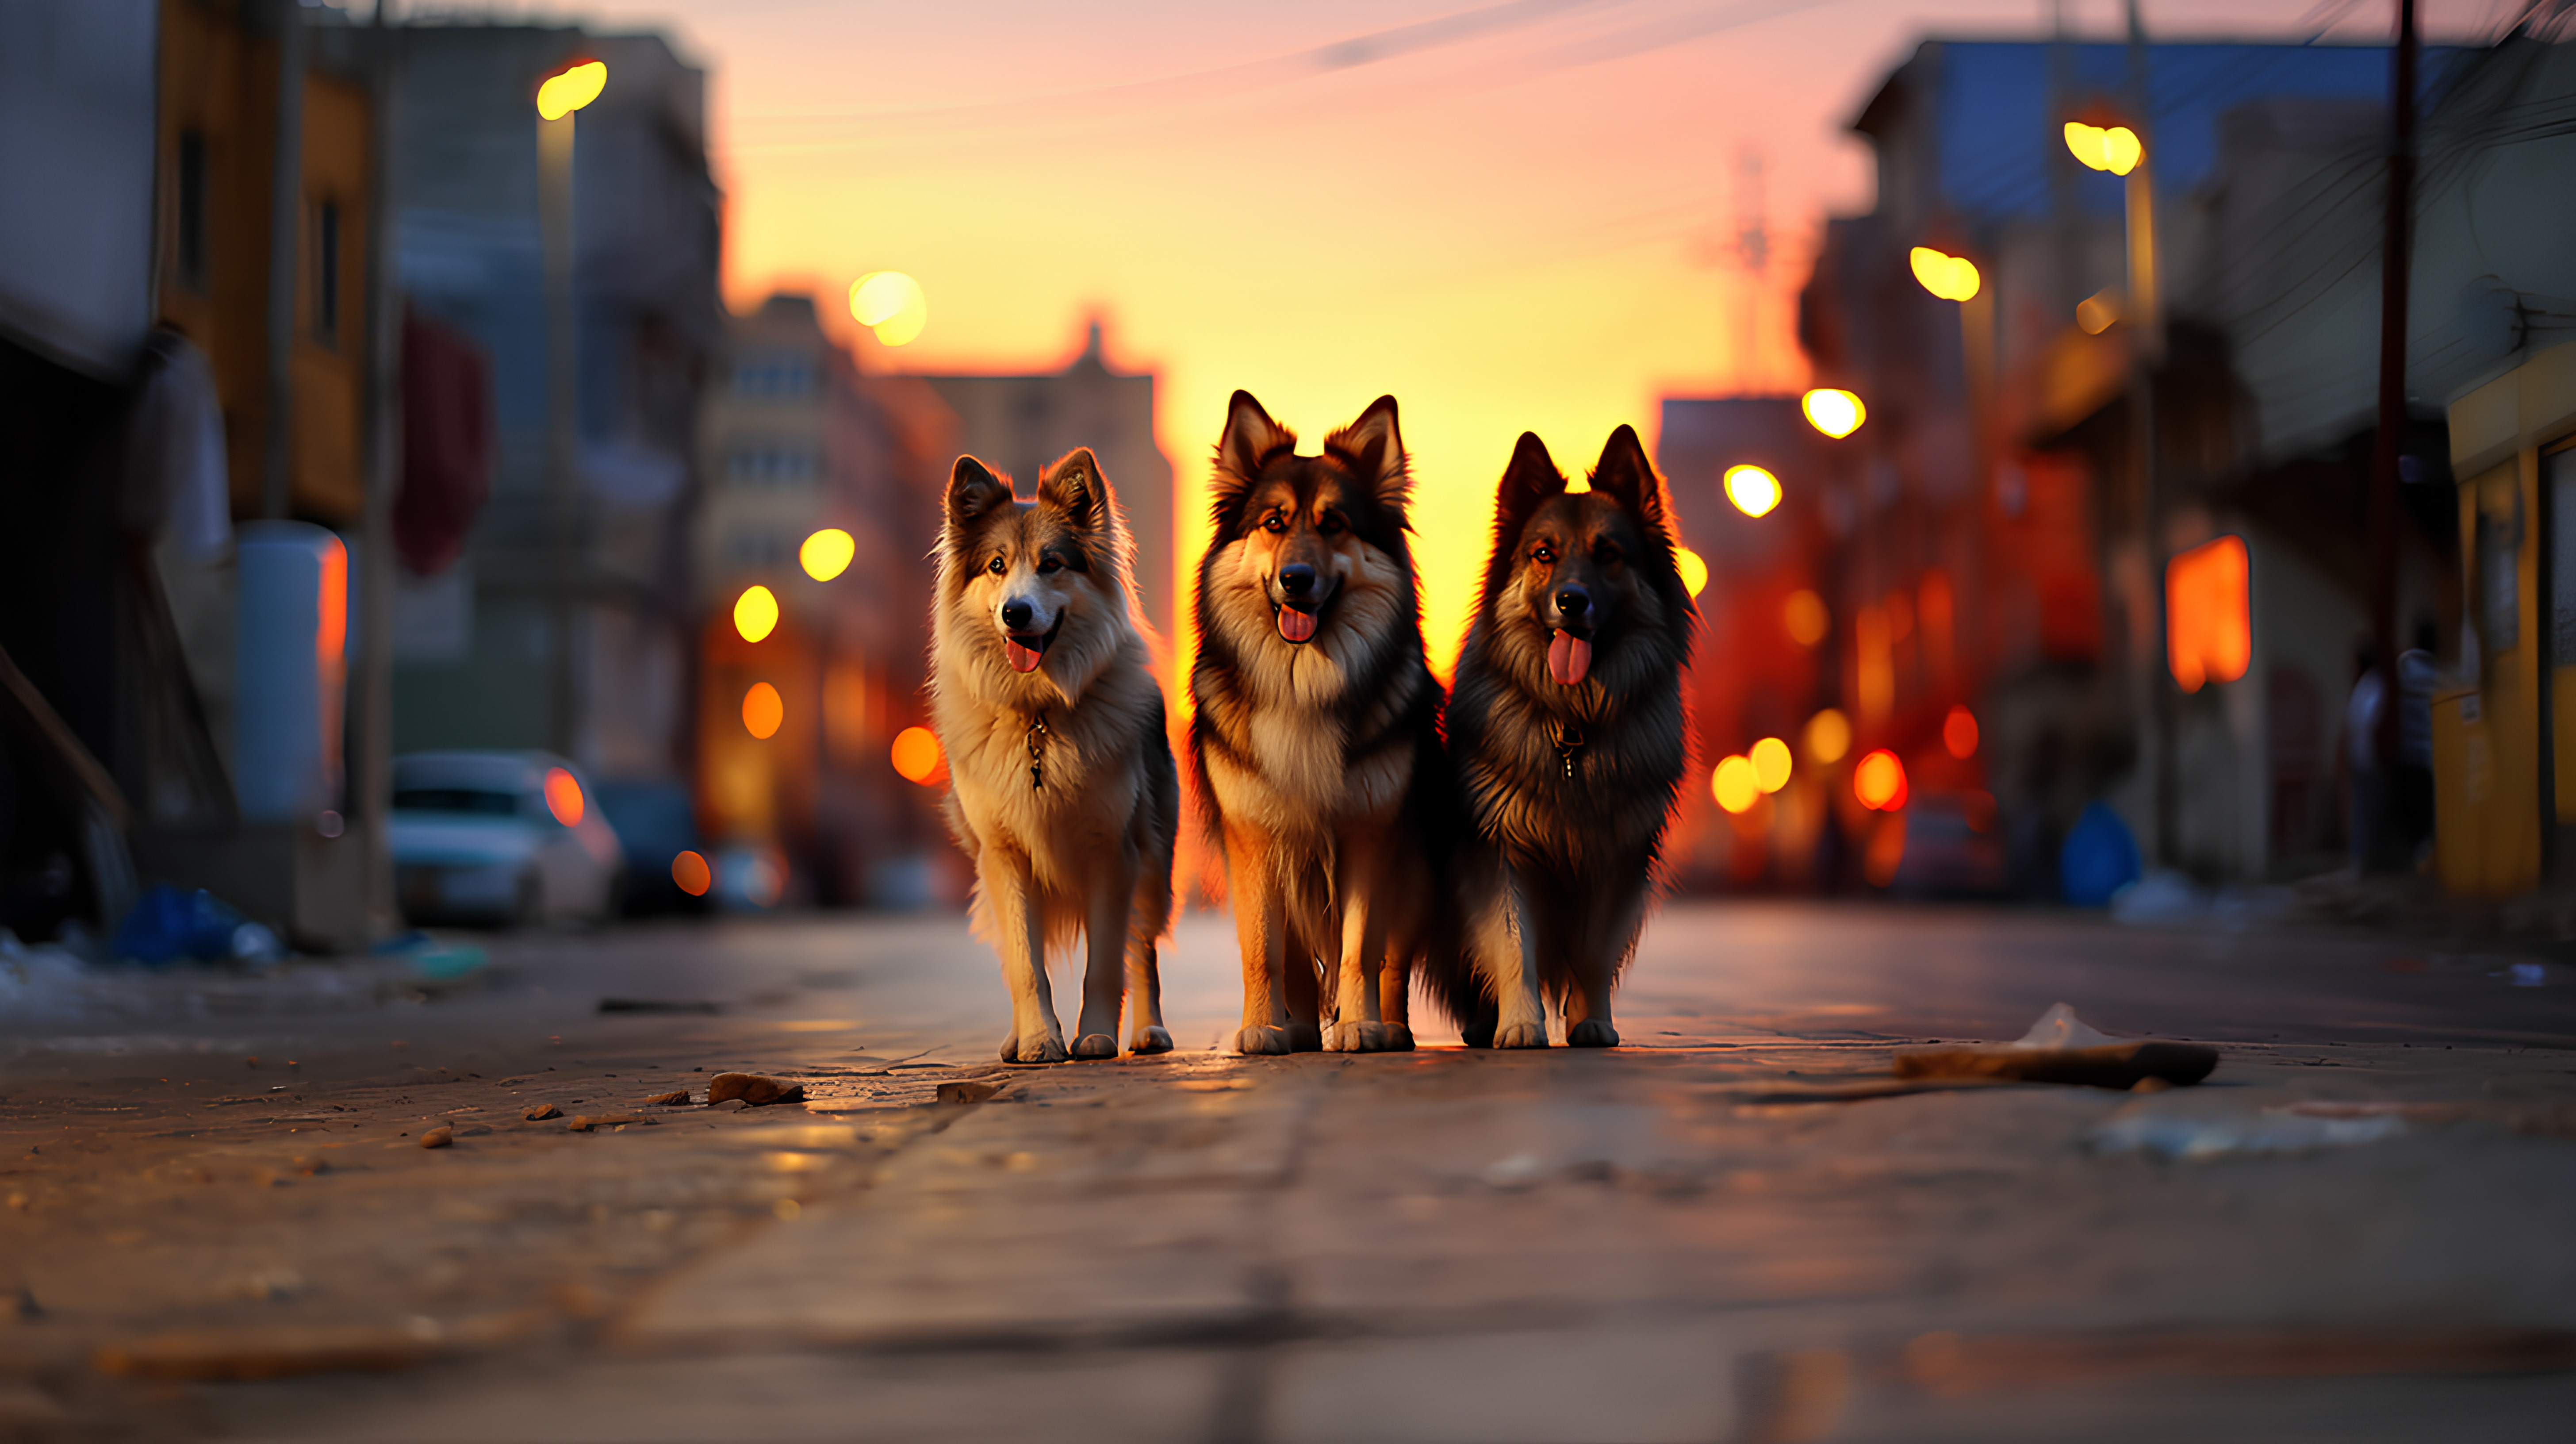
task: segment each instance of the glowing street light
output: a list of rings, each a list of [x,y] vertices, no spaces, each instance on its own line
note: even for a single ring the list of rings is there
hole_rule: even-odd
[[[780,609],[775,595],[766,586],[754,584],[740,594],[733,609],[732,617],[738,634],[747,642],[758,643],[772,633],[780,618]]]
[[[919,337],[927,321],[926,295],[918,281],[899,271],[878,271],[861,276],[850,288],[849,305],[853,318],[872,329],[879,343],[892,347],[900,347]]]
[[[1806,391],[1801,400],[1802,413],[1813,428],[1829,438],[1840,439],[1856,431],[1866,421],[1866,410],[1859,396],[1847,390],[1819,388]]]
[[[805,539],[799,551],[799,563],[808,575],[818,581],[830,581],[844,572],[854,558],[856,541],[848,531],[837,528],[826,528],[815,532]]]
[[[1712,795],[1719,806],[1730,814],[1740,814],[1750,809],[1761,795],[1756,764],[1744,755],[1731,755],[1721,761],[1712,772]]]
[[[1766,515],[1779,504],[1784,490],[1775,475],[1758,465],[1740,464],[1728,469],[1723,476],[1724,490],[1732,504],[1749,517],[1758,518]]]
[[[2144,158],[2143,144],[2134,131],[2124,126],[2097,127],[2080,121],[2067,121],[2063,128],[2065,142],[2076,159],[2089,168],[2125,178]]]
[[[542,82],[538,90],[536,103],[541,118],[548,121],[559,120],[589,105],[603,93],[607,78],[607,68],[602,61],[587,60],[576,62]]]
[[[1777,793],[1787,784],[1793,772],[1794,762],[1792,750],[1782,738],[1766,737],[1755,744],[1749,751],[1749,758],[1759,790],[1765,793]]]
[[[1977,267],[1969,260],[1925,246],[1915,246],[1909,253],[1911,269],[1918,282],[1929,292],[1940,299],[1965,302],[1975,297],[1981,289],[1981,277]]]

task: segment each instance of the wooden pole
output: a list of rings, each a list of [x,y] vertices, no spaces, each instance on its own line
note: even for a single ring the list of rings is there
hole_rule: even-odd
[[[2406,422],[2406,370],[2412,218],[2412,184],[2415,167],[2418,42],[2415,0],[2400,0],[2392,84],[2392,133],[2387,166],[2378,405],[2367,513],[2371,586],[2370,601],[2373,650],[2386,687],[2374,745],[2383,778],[2393,778],[2400,736],[2397,659],[2398,525],[2401,443]],[[2383,834],[2391,818],[2373,818],[2373,835]]]

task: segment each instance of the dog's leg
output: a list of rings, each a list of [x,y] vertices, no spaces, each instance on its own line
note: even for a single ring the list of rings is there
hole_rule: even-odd
[[[1053,1004],[1045,965],[1043,909],[1035,895],[1030,863],[1025,857],[988,848],[979,871],[988,896],[1005,981],[1013,996],[1014,1029],[999,1048],[1004,1062],[1049,1063],[1065,1061],[1068,1055]]]
[[[1283,1054],[1291,1051],[1285,973],[1287,937],[1284,903],[1277,880],[1256,875],[1248,868],[1230,869],[1229,882],[1244,978],[1244,1020],[1234,1040],[1237,1051],[1246,1054]],[[1229,856],[1268,856],[1266,849],[1256,853],[1250,846],[1229,846]]]
[[[1322,990],[1317,948],[1298,929],[1289,928],[1283,955],[1282,977],[1288,1016],[1289,1052],[1320,1051],[1322,1046],[1321,1022]]]
[[[1118,1053],[1118,1027],[1124,981],[1124,957],[1130,928],[1136,868],[1127,858],[1104,859],[1091,890],[1085,928],[1086,968],[1083,980],[1083,999],[1072,1053],[1076,1058],[1115,1058]]]
[[[1575,942],[1572,973],[1564,1003],[1569,1047],[1617,1047],[1620,1039],[1612,1020],[1611,996],[1618,965],[1634,941],[1642,921],[1644,893],[1632,887],[1613,887],[1591,892],[1580,906],[1580,918],[1572,929]]]
[[[1526,882],[1518,866],[1508,863],[1503,866],[1504,904],[1511,927],[1507,946],[1493,950],[1502,974],[1493,979],[1500,1009],[1492,1044],[1499,1048],[1543,1048],[1549,1045],[1541,986],[1540,950],[1543,944],[1538,913],[1529,903]]]
[[[1379,976],[1380,1014],[1385,1040],[1384,1047],[1389,1051],[1411,1051],[1415,1047],[1409,1024],[1410,961],[1419,951],[1418,941],[1408,937],[1391,940]]]
[[[1383,1028],[1379,1021],[1377,969],[1384,946],[1382,915],[1372,913],[1370,889],[1373,859],[1367,855],[1372,849],[1350,847],[1341,854],[1345,875],[1336,891],[1342,910],[1338,955],[1329,970],[1334,984],[1334,1020],[1322,1036],[1326,1050],[1347,1052],[1380,1051],[1383,1047]]]
[[[1132,1053],[1140,1056],[1169,1052],[1173,1047],[1172,1038],[1164,1023],[1159,1004],[1159,974],[1157,941],[1150,937],[1132,937],[1129,943],[1126,960],[1128,994],[1133,1008],[1129,1047]]]

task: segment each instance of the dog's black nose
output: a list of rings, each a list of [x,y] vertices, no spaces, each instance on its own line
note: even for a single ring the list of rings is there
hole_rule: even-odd
[[[1006,602],[1001,610],[1001,617],[1006,628],[1018,630],[1027,628],[1033,617],[1033,608],[1028,602],[1015,600]]]
[[[1562,618],[1570,622],[1579,622],[1588,614],[1590,600],[1587,591],[1580,587],[1569,586],[1556,593],[1555,602]]]
[[[1315,587],[1317,575],[1311,564],[1293,563],[1281,568],[1278,577],[1283,592],[1289,596],[1302,598],[1311,595]]]

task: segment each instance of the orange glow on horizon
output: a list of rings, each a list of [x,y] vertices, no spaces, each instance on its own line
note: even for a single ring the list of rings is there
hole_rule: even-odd
[[[2184,692],[2197,692],[2207,681],[2232,682],[2244,676],[2250,666],[2251,644],[2248,553],[2243,538],[2229,534],[2176,555],[2167,565],[2168,648],[2171,673]]]
[[[544,798],[551,814],[564,827],[573,827],[579,824],[585,814],[585,799],[579,781],[565,768],[555,766],[546,772],[543,788]]]

